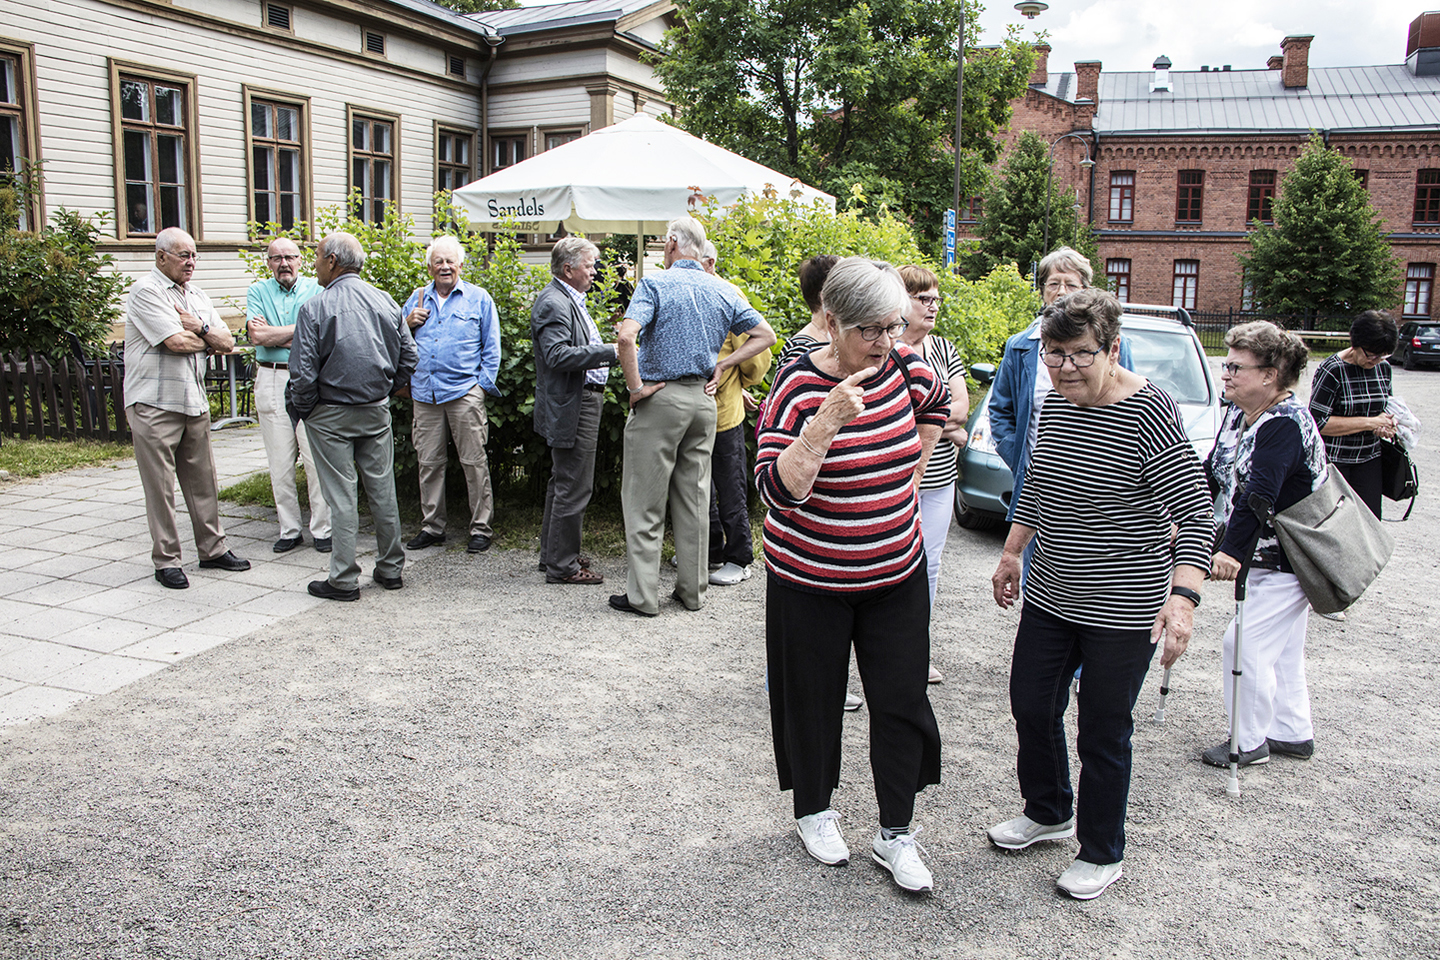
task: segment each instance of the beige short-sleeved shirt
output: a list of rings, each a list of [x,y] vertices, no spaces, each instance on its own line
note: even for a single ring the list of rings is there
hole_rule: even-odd
[[[190,416],[199,416],[209,410],[203,383],[207,354],[203,351],[191,354],[176,354],[163,345],[166,339],[184,330],[176,307],[183,308],[206,324],[215,325],[223,322],[206,294],[191,282],[183,287],[173,282],[156,267],[134,283],[128,295],[126,310],[125,365],[124,393],[126,407],[139,403]]]

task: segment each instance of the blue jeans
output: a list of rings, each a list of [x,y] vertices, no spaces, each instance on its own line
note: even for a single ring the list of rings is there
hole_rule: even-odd
[[[1072,623],[1026,603],[1015,638],[1010,685],[1011,706],[1018,737],[1017,773],[1027,817],[1040,824],[1055,825],[1077,815],[1078,860],[1108,865],[1124,859],[1124,825],[1132,765],[1133,709],[1156,647],[1150,643],[1148,629],[1108,629]],[[1086,668],[1078,697],[1079,708],[1078,755],[1082,765],[1077,806],[1070,780],[1064,723],[1072,677],[1083,659]]]

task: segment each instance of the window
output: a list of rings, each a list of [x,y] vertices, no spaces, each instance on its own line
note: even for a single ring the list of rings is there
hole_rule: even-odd
[[[29,71],[30,51],[28,47],[13,47],[0,44],[0,184],[4,184],[12,175],[23,171],[28,163],[36,158],[31,125],[35,112],[31,96]],[[21,205],[18,211],[18,227],[28,229],[38,212],[38,198],[32,198],[31,203]]]
[[[305,117],[306,102],[252,98],[247,90],[245,94],[248,101],[252,201],[250,219],[260,223],[275,222],[287,230],[309,219]]]
[[[1121,259],[1114,258],[1106,260],[1106,273],[1112,291],[1121,302],[1128,302],[1130,298],[1130,282],[1131,260],[1127,258]]]
[[[1276,170],[1252,170],[1250,174],[1246,222],[1259,221],[1266,223],[1273,223],[1273,201],[1275,190]]]
[[[364,31],[364,46],[365,52],[383,57],[386,51],[386,40],[384,35],[376,32],[368,31]]]
[[[126,67],[112,60],[113,121],[115,125],[117,192],[120,202],[116,227],[121,236],[154,236],[167,227],[179,227],[197,235],[199,216],[193,200],[199,195],[195,183],[196,161],[192,136],[194,125],[192,90],[194,79],[161,73],[150,75],[130,72]]]
[[[1174,281],[1172,305],[1189,310],[1195,309],[1198,284],[1199,260],[1175,260],[1174,265]]]
[[[462,56],[452,54],[447,56],[447,72],[451,75],[462,79],[466,77],[465,61]]]
[[[395,186],[398,181],[396,138],[399,118],[368,115],[351,111],[350,116],[350,194],[360,194],[355,200],[354,214],[359,219],[373,223],[383,222],[387,208],[397,204]]]
[[[1178,176],[1176,223],[1200,223],[1202,219],[1202,207],[1204,170],[1180,170]]]
[[[1417,224],[1426,223],[1440,223],[1440,169],[1423,169],[1418,171],[1415,197],[1413,222]]]
[[[1368,169],[1356,169],[1352,171],[1359,184],[1360,182],[1361,187],[1368,190]]]
[[[983,211],[983,197],[978,195],[971,197],[964,201],[958,217],[958,222],[977,222],[982,219]]]
[[[1430,263],[1412,263],[1407,265],[1404,307],[1404,316],[1430,318],[1435,265]]]
[[[1110,175],[1109,221],[1114,222],[1132,222],[1134,194],[1135,175],[1134,171],[1114,171]]]
[[[454,190],[469,183],[474,177],[472,158],[474,133],[437,127],[436,138],[436,191]]]
[[[577,130],[565,131],[552,132],[545,134],[544,143],[544,150],[548,151],[564,144],[578,139],[582,136],[582,132]]]
[[[278,4],[266,2],[264,6],[265,10],[265,26],[286,31],[291,31],[291,11],[290,7]]]
[[[526,159],[527,153],[528,136],[521,134],[491,135],[491,172],[516,164]]]

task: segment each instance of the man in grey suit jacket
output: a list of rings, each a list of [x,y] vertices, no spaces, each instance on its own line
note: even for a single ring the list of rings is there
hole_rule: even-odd
[[[587,585],[603,583],[603,577],[589,569],[587,560],[580,555],[584,514],[592,494],[595,457],[608,366],[618,362],[615,346],[602,343],[598,329],[585,307],[585,293],[594,282],[598,247],[582,237],[566,236],[553,247],[551,269],[555,279],[538,294],[532,308],[531,325],[536,367],[536,400],[534,408],[534,429],[544,437],[552,453],[552,473],[547,489],[541,532],[540,566],[548,582]]]

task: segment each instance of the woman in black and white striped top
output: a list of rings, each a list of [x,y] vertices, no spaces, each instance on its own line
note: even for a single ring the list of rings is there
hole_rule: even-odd
[[[1049,368],[1054,388],[1044,401],[1027,477],[993,583],[996,602],[1008,609],[1019,595],[1022,550],[1036,537],[1013,654],[1010,690],[1019,743],[1017,769],[1025,806],[1023,815],[992,828],[988,835],[997,846],[1018,850],[1040,841],[1079,836],[1079,855],[1057,884],[1078,899],[1094,898],[1120,876],[1131,765],[1133,708],[1160,636],[1166,639],[1161,663],[1167,667],[1183,653],[1192,632],[1192,613],[1209,566],[1214,527],[1206,480],[1171,397],[1119,364],[1119,302],[1109,293],[1087,289],[1055,302],[1041,314],[1041,361]],[[1069,698],[1069,680],[1083,659],[1085,666],[1079,696],[1080,817],[1075,816],[1063,719]]]

